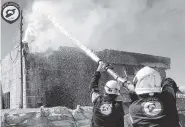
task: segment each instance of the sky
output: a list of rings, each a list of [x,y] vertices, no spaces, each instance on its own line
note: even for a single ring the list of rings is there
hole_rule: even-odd
[[[72,35],[83,42],[83,44],[94,50],[110,49],[114,49],[122,51],[141,53],[154,55],[168,57],[171,59],[171,69],[167,71],[167,76],[174,78],[178,85],[182,85],[185,86],[185,79],[184,75],[185,69],[184,64],[185,66],[185,0],[140,0],[138,1],[132,0],[62,0],[54,1],[50,2],[50,0],[38,0],[32,5],[33,0],[12,0],[17,3],[18,3],[24,12],[24,33],[28,25],[32,26],[39,36],[34,37],[34,43],[30,44],[32,48],[40,52],[44,51],[51,46],[54,50],[63,45],[75,46],[70,41],[70,40],[63,35],[50,23],[36,12],[31,11],[32,7],[38,7],[45,12],[50,14],[56,18]],[[7,53],[11,51],[14,45],[19,42],[19,20],[13,24],[8,24],[1,18],[1,58],[3,58]],[[39,23],[43,24],[42,28],[38,27]],[[8,0],[1,0],[2,4]],[[31,34],[27,36],[30,38]]]

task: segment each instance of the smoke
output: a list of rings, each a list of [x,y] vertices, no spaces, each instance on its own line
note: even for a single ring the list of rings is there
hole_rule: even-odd
[[[34,8],[37,8],[51,15],[74,37],[80,40],[86,46],[92,49],[100,50],[105,48],[126,51],[150,54],[170,57],[172,61],[172,70],[168,74],[176,79],[183,84],[184,84],[183,72],[185,71],[183,66],[185,63],[184,58],[185,50],[183,49],[185,40],[185,0],[55,0],[35,0],[32,5],[32,11],[26,14],[26,16],[28,27],[26,31],[24,41],[28,41],[32,52],[40,52],[45,51],[49,48],[56,49],[60,46],[75,46],[70,39],[69,39],[63,34],[45,17]]]
[[[137,1],[133,0],[117,0],[113,1],[110,1],[108,8],[107,15],[103,22],[101,22],[98,26],[96,30],[93,34],[91,39],[93,40],[92,47],[97,47],[98,44],[102,48],[111,48],[121,50],[131,51],[144,53],[151,54],[164,55],[168,56],[168,52],[164,53],[166,45],[171,50],[175,50],[171,47],[177,47],[178,44],[184,42],[185,38],[184,36],[185,32],[185,25],[184,21],[185,11],[185,1],[181,0],[173,1],[175,0],[141,0]],[[104,45],[99,44],[101,41]]]
[[[57,49],[59,46],[63,46],[65,45],[70,46],[74,46],[74,45],[69,38],[68,38],[59,31],[46,17],[48,14],[56,19],[58,23],[62,24],[67,31],[73,36],[85,43],[88,42],[89,39],[92,34],[94,26],[98,24],[100,18],[98,12],[96,12],[95,8],[95,4],[94,4],[87,0],[82,0],[77,2],[65,0],[55,2],[51,1],[34,1],[33,5],[32,6],[32,11],[28,16],[28,27],[25,33],[25,38],[22,40],[29,43],[31,48],[33,52],[39,52],[47,50],[49,48]],[[83,3],[82,5],[80,4]]]
[[[31,46],[34,51],[44,51],[48,48],[56,49],[60,46],[75,46],[71,41],[56,28],[54,26],[48,19],[38,12],[35,8],[39,8],[42,12],[47,13],[54,17],[61,24],[62,24],[69,33],[76,38],[82,41],[84,45],[88,46],[94,49],[99,49],[110,48],[120,50],[124,50],[147,53],[151,53],[150,50],[143,52],[143,45],[149,46],[160,47],[162,43],[156,43],[159,42],[166,41],[170,42],[184,39],[183,33],[185,33],[182,25],[184,21],[180,18],[184,15],[184,2],[181,0],[141,0],[137,1],[133,0],[69,0],[59,0],[55,1],[49,0],[34,0],[32,7],[32,11],[27,16],[28,28],[25,34],[25,41],[29,42]]]

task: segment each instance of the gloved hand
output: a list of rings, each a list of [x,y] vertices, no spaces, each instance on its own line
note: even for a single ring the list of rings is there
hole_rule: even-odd
[[[101,61],[100,60],[99,65],[96,71],[102,72],[106,71],[105,67],[107,66]]]
[[[124,86],[128,87],[127,88],[130,92],[134,92],[135,88],[133,83],[130,81],[128,81],[124,83]]]
[[[98,69],[97,67],[97,71],[102,72],[106,71],[108,68],[113,69],[113,68],[110,64],[102,62],[101,60],[99,63]]]

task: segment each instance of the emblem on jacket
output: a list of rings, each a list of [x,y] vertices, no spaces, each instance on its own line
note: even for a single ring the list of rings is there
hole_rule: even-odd
[[[146,102],[143,102],[142,107],[143,105],[143,110],[145,114],[152,117],[157,116],[162,113],[163,109],[161,108],[163,108],[161,103],[157,101],[150,101]]]
[[[109,115],[112,111],[112,104],[105,104],[101,105],[100,109],[101,113],[105,115]]]

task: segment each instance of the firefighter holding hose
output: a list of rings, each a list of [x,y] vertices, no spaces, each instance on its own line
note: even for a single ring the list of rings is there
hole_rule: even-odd
[[[135,97],[132,97],[133,101],[129,109],[130,116],[132,123],[133,127],[180,127],[179,123],[179,119],[176,104],[176,93],[178,89],[178,88],[174,80],[170,78],[167,78],[162,81],[162,79],[159,73],[155,70],[149,67],[144,67],[137,72],[132,84],[129,84],[132,82],[128,82],[127,86],[128,85],[134,85],[135,89],[134,88],[134,93]]]
[[[104,94],[100,94],[98,86],[100,77],[101,77],[101,72],[105,71],[105,67],[106,69],[108,66],[102,62],[99,62],[99,65],[95,73],[92,78],[90,86],[92,103],[93,103],[93,114],[91,123],[91,127],[124,127],[124,112],[123,108],[122,101],[119,95],[120,95],[120,86],[117,81],[113,80],[108,81],[105,85],[104,88]]]

